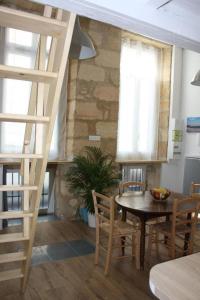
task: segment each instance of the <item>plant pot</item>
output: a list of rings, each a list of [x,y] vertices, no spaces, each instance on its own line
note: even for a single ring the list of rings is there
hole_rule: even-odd
[[[95,214],[92,214],[88,212],[88,223],[89,227],[94,228],[96,227],[96,221]]]
[[[87,208],[83,207],[79,209],[80,216],[81,220],[82,220],[86,223],[88,223],[88,212]]]

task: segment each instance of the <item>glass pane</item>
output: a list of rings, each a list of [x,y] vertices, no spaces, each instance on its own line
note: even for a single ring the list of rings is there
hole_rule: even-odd
[[[44,194],[48,194],[49,192],[49,172],[46,172],[45,175],[44,184],[44,188],[43,192]]]
[[[31,57],[23,54],[20,55],[15,53],[7,53],[6,58],[6,64],[12,66],[28,68],[30,68],[31,65],[32,59]]]
[[[12,210],[12,197],[7,197],[7,200],[8,210]]]
[[[14,172],[13,175],[13,184],[17,185],[19,181],[19,172]]]
[[[7,171],[6,176],[6,184],[8,185],[12,185],[12,173],[8,173]]]
[[[21,31],[23,30],[18,30],[10,28],[7,29],[6,40],[9,44],[10,43],[22,46],[28,47],[32,47],[33,45],[33,34],[31,32]]]

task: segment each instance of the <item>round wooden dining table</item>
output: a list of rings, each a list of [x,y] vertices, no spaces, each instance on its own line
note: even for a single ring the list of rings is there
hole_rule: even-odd
[[[167,200],[158,202],[154,200],[149,191],[144,192],[128,192],[121,195],[116,196],[115,199],[116,203],[122,208],[122,220],[126,222],[126,213],[127,211],[138,217],[140,220],[141,229],[140,248],[140,263],[141,269],[144,269],[145,249],[146,222],[149,220],[160,217],[165,216],[168,218],[172,213],[173,200],[179,198],[183,198],[184,196],[180,194],[175,193],[171,193],[171,194]]]

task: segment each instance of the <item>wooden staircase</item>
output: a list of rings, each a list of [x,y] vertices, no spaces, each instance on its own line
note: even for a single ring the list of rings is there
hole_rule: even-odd
[[[59,9],[54,13],[51,7],[45,5],[43,16],[12,9],[0,6],[0,26],[13,28],[40,34],[40,38],[36,58],[35,69],[28,69],[3,65],[0,65],[0,77],[20,80],[31,81],[32,85],[28,113],[27,115],[8,114],[0,113],[0,122],[5,122],[26,123],[23,150],[21,154],[4,153],[0,153],[0,159],[20,159],[21,163],[21,167],[22,185],[0,185],[0,192],[7,191],[20,191],[23,193],[22,210],[18,211],[0,212],[0,219],[12,219],[23,218],[22,231],[17,233],[4,233],[0,234],[0,243],[7,243],[24,242],[24,251],[13,253],[5,253],[0,255],[0,264],[6,264],[12,262],[17,262],[21,265],[17,269],[0,272],[0,281],[21,278],[21,282],[22,292],[26,288],[32,251],[40,200],[50,147],[54,124],[58,109],[59,100],[70,47],[76,14],[64,12]],[[46,67],[46,51],[47,35],[52,37],[50,50],[48,55]],[[30,150],[30,143],[33,131],[33,125],[35,125],[35,137],[33,151]]]

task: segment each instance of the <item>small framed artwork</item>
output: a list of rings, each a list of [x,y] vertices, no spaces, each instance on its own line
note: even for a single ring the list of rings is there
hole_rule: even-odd
[[[200,117],[188,117],[187,120],[187,130],[185,131],[190,132],[194,132],[199,133],[200,131]]]
[[[172,131],[172,141],[175,142],[182,142],[182,137],[183,133],[182,130],[180,130],[176,129]]]

